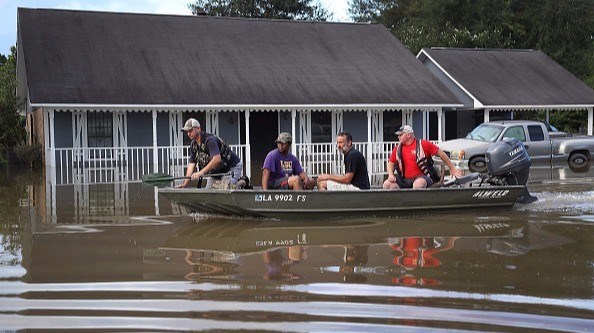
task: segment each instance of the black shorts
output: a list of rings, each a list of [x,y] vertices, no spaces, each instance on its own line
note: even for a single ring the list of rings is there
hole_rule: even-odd
[[[288,177],[283,177],[278,179],[273,183],[272,188],[273,189],[288,189]]]
[[[419,178],[423,178],[425,179],[427,183],[427,187],[429,187],[433,184],[433,180],[427,175],[421,175],[415,178],[405,179],[401,180],[403,181],[398,181],[398,186],[401,188],[413,188],[413,184],[415,180]]]

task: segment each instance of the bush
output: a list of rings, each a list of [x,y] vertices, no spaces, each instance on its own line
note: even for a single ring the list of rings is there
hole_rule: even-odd
[[[19,145],[14,148],[14,152],[18,159],[25,165],[31,168],[40,166],[42,161],[42,148],[40,144],[34,144],[32,145]]]

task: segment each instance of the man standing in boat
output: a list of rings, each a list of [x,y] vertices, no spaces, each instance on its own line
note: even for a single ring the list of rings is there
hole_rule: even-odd
[[[365,157],[356,149],[352,145],[352,135],[347,132],[342,132],[337,135],[337,147],[340,152],[344,154],[345,175],[323,174],[317,178],[318,185],[318,189],[322,191],[327,190],[365,190],[370,188],[370,184]]]
[[[284,132],[279,134],[276,140],[277,148],[269,152],[264,162],[262,174],[262,187],[264,190],[273,189],[290,189],[294,190],[313,189],[316,183],[315,180],[309,178],[301,166],[299,161],[290,151],[292,140],[291,134]]]
[[[192,140],[190,146],[190,156],[187,168],[186,177],[190,177],[194,180],[209,174],[230,173],[228,177],[231,184],[236,184],[242,173],[243,169],[243,164],[239,158],[222,139],[212,134],[201,131],[200,123],[195,118],[189,118],[181,130],[187,133],[188,137]],[[211,188],[214,182],[214,178],[208,177],[206,188]],[[191,179],[186,179],[177,187],[185,187],[189,185]],[[197,164],[199,169],[195,172]]]
[[[433,161],[431,157],[437,155],[448,167],[452,176],[459,177],[463,175],[460,169],[455,168],[447,155],[433,143],[429,141],[416,139],[412,126],[406,125],[400,128],[396,133],[398,137],[400,144],[395,146],[387,163],[388,179],[383,183],[383,189],[416,188],[425,188],[433,184],[433,180],[430,173],[433,172]]]

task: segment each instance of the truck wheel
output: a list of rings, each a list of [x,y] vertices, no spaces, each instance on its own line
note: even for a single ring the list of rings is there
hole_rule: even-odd
[[[577,152],[570,154],[568,161],[569,166],[572,171],[575,172],[581,173],[589,171],[591,164],[588,158],[585,154]]]
[[[469,170],[472,172],[486,173],[487,171],[487,166],[485,158],[482,156],[477,156],[479,157],[474,157],[469,160]]]

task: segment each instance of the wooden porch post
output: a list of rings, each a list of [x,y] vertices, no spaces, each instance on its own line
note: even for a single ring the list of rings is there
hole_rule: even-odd
[[[548,109],[546,110],[545,111],[545,122],[550,123],[550,110]]]
[[[445,140],[445,114],[442,107],[437,110],[438,120],[438,142],[441,142]]]
[[[158,167],[158,161],[157,140],[157,111],[153,109],[152,114],[152,118],[153,150],[153,172],[155,173],[159,172]],[[166,172],[168,171],[164,170],[162,171]]]
[[[245,114],[245,123],[246,129],[245,133],[246,151],[244,164],[245,164],[246,171],[246,175],[250,178],[251,178],[251,157],[250,136],[250,111],[246,109]]]
[[[367,130],[367,150],[366,155],[368,175],[371,178],[369,179],[371,182],[372,167],[373,163],[372,158],[372,126],[372,110],[368,108],[367,113],[367,121],[368,125]]]
[[[588,108],[588,135],[594,135],[594,107],[590,107],[592,108]]]
[[[485,109],[484,112],[484,120],[485,124],[487,122],[489,122],[490,109],[489,111],[489,109]]]
[[[291,146],[291,153],[296,156],[296,151],[297,153],[295,142],[296,144],[296,138],[295,134],[296,130],[296,110],[294,109],[292,110],[291,111],[291,122],[292,120],[291,127],[291,134],[292,136],[294,141],[292,145]]]

